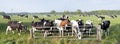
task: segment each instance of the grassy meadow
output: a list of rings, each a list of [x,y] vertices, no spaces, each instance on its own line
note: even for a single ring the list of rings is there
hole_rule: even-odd
[[[106,18],[106,20],[110,20],[111,22],[110,31],[110,35],[103,39],[101,40],[103,41],[98,41],[94,39],[95,40],[90,39],[92,40],[69,40],[69,38],[36,38],[30,39],[30,35],[28,34],[30,34],[28,30],[31,28],[31,22],[34,21],[39,21],[39,19],[37,19],[33,20],[31,15],[30,14],[28,18],[20,17],[16,15],[11,16],[12,20],[16,20],[21,21],[26,25],[27,25],[27,30],[28,28],[27,32],[21,32],[23,33],[19,36],[17,33],[17,31],[15,31],[15,34],[10,33],[9,32],[7,36],[5,33],[7,25],[7,22],[10,20],[5,19],[4,20],[0,14],[0,44],[120,44],[120,16],[118,16],[118,17],[114,19],[107,17],[109,16],[105,16]],[[80,18],[83,19],[84,23],[86,20],[90,20],[88,19],[92,20],[94,25],[98,25],[97,24],[101,22],[97,20],[99,19],[98,18],[94,16],[89,16],[91,17],[88,16],[84,17],[76,15],[70,15],[70,18],[68,19],[72,20],[76,20]],[[54,16],[56,15],[51,15],[51,17],[48,17],[44,15],[39,15],[40,20],[42,18],[43,18],[51,20],[53,20],[57,18],[60,18],[61,16],[62,15],[58,15]]]

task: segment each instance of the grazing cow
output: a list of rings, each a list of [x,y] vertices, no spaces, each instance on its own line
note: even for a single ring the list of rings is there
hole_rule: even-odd
[[[109,17],[113,18],[113,19],[118,17],[115,15],[111,15]]]
[[[8,15],[3,15],[3,18],[6,19],[11,20],[11,17]]]
[[[23,14],[21,14],[17,16],[23,17],[26,15]]]
[[[51,17],[51,15],[46,15],[49,17]]]
[[[64,28],[65,27],[71,22],[68,20],[69,19],[65,20],[55,20],[54,23],[56,24],[57,28],[58,29],[59,29],[60,36],[63,36],[64,30],[63,32]]]
[[[105,30],[105,35],[108,35],[109,33],[109,29],[108,29],[110,26],[110,21],[108,20],[104,20],[106,21],[103,21],[101,25],[101,30],[102,28],[104,32]]]
[[[40,18],[37,16],[33,16],[33,20],[34,19]]]
[[[93,24],[91,20],[87,20],[85,25],[85,29],[82,30],[86,32],[87,30],[89,32],[89,36],[90,36],[91,28],[93,28]]]
[[[65,15],[64,15],[60,18],[57,19],[59,20],[67,20],[69,17]]]
[[[114,19],[115,18],[112,14],[110,17]]]
[[[98,18],[98,20],[104,20],[106,18],[103,16],[97,16]]]
[[[18,32],[19,36],[22,30],[26,31],[26,29],[27,29],[25,25],[23,25],[21,21],[9,21],[8,24],[6,31],[6,35],[8,32],[8,31],[12,31],[14,35],[14,30],[16,30],[17,29],[19,33]]]
[[[117,15],[115,15],[113,16],[117,18]]]
[[[28,18],[28,15],[26,15],[25,18]]]
[[[42,19],[40,22],[32,22],[32,25],[33,33],[35,33],[33,32],[38,30],[36,29],[44,29],[45,33],[44,32],[44,37],[46,37],[48,35],[46,34],[48,30],[51,30],[51,28],[54,24],[53,25],[53,21],[49,21],[49,20]],[[35,28],[38,27],[40,28]]]
[[[73,20],[70,21],[70,22],[72,26],[72,37],[73,35],[74,31],[77,36],[79,40],[80,38],[81,40],[82,33],[80,31],[79,26],[77,21]]]
[[[68,19],[69,17],[66,15],[64,15],[60,18],[64,19]]]

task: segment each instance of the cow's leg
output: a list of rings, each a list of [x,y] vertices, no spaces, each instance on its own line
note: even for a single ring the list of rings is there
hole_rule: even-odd
[[[62,37],[64,32],[63,33],[63,28],[61,26],[59,30],[60,34],[60,37]]]
[[[6,32],[6,36],[9,30],[8,26],[7,25]]]
[[[75,36],[77,36],[77,30],[75,29],[74,28]]]
[[[33,31],[33,34],[37,29],[35,27],[32,27]]]
[[[89,30],[89,37],[91,32],[91,27]]]
[[[109,30],[110,29],[106,29],[105,32],[105,37],[108,36]]]
[[[45,30],[44,37],[44,38],[47,37],[47,30]]]
[[[105,29],[104,31],[104,35],[106,38],[107,34],[106,36],[107,33]]]
[[[62,33],[62,38],[64,36],[64,32],[63,27],[61,27]]]
[[[77,32],[77,31],[73,25],[72,28],[72,37],[74,34],[74,32],[76,36]]]
[[[80,28],[78,27],[76,27],[76,35],[79,34],[80,30]]]
[[[33,37],[35,37],[34,33],[37,29],[34,27],[32,27],[33,31]]]
[[[27,26],[25,26],[24,29],[25,33],[27,30]]]
[[[72,35],[73,37],[74,30],[72,28]]]
[[[22,35],[19,33],[21,33],[21,29],[18,29],[18,35]]]
[[[10,32],[12,30],[10,26],[7,26],[6,32],[6,36],[9,30]]]
[[[79,27],[76,27],[77,33],[76,34],[79,40],[80,39],[82,38],[82,33],[80,31]]]
[[[107,31],[107,35],[109,35],[109,31],[110,31],[108,27]]]
[[[64,35],[64,30],[62,28],[62,38]]]
[[[52,27],[50,27],[50,30],[52,30]]]
[[[57,27],[59,30],[59,37],[61,37],[61,27]]]
[[[59,31],[59,38],[61,36],[61,32],[60,27],[57,27],[57,28]]]
[[[73,37],[74,30],[73,26],[72,29],[72,35]]]
[[[11,30],[13,34],[15,33],[14,30]]]

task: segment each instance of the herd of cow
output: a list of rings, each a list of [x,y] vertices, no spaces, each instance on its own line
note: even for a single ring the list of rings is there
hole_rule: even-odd
[[[38,30],[43,29],[45,31],[44,35],[46,38],[47,34],[45,34],[49,31],[47,30],[52,30],[53,27],[59,30],[59,34],[61,37],[64,36],[64,30],[66,30],[66,28],[64,28],[70,26],[72,32],[72,36],[75,34],[80,40],[82,38],[82,34],[84,34],[81,32],[85,32],[88,31],[90,33],[93,27],[96,27],[93,25],[93,21],[89,20],[88,20],[84,23],[82,19],[74,20],[69,20],[69,17],[68,16],[64,16],[61,18],[55,19],[54,21],[48,20],[47,20],[44,18],[42,19],[38,22],[36,22],[32,21],[31,26],[32,24],[32,28],[29,30],[32,30],[32,34],[33,33]],[[10,17],[11,16],[3,15],[3,18],[10,19],[8,23],[7,30],[6,28],[6,33],[7,35],[8,31],[12,31],[14,34],[14,30],[16,30],[17,28],[19,36],[21,32],[22,31],[26,31],[27,30],[27,26],[24,25],[22,21],[12,21]],[[101,27],[100,28],[104,30],[105,32],[109,32],[107,31],[110,25],[110,21],[108,20],[103,20],[106,18],[102,16],[97,16],[97,17],[102,19],[102,22],[100,24]],[[33,16],[34,18],[38,18],[38,16]],[[24,16],[27,17],[29,16]],[[22,15],[21,17],[23,17]],[[117,17],[116,15],[115,17]]]
[[[101,18],[101,20],[105,19],[105,16],[98,15],[94,15],[95,16],[100,20]],[[2,15],[4,19],[6,19],[11,20],[11,16],[7,15]],[[113,18],[113,19],[118,17],[116,16],[118,15],[108,15],[108,17]],[[30,16],[26,15],[19,15],[17,16],[28,18]],[[34,14],[33,19],[35,19],[39,18],[36,14],[35,16]],[[89,17],[93,15],[81,15],[79,15],[84,17],[89,16]],[[49,15],[45,15],[49,17],[51,16]]]
[[[2,15],[4,19],[6,19],[11,20],[11,16],[7,15]],[[28,18],[28,15],[19,15],[17,16]],[[34,15],[33,18],[34,19],[40,18],[39,17]]]

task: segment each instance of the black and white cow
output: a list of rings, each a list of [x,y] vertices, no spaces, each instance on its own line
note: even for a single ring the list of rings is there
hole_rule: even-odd
[[[18,16],[22,17],[26,16],[24,14],[19,14]]]
[[[6,19],[11,20],[11,17],[8,15],[3,15],[3,18]]]
[[[84,27],[84,23],[82,19],[80,19],[79,18],[78,23],[80,29]]]
[[[104,20],[106,18],[103,16],[97,16],[98,18],[98,20]]]
[[[117,15],[115,15],[113,16],[117,18]]]
[[[117,16],[115,15],[109,15],[109,17],[115,19],[113,18],[117,18]]]
[[[33,33],[38,30],[44,29],[43,30],[45,31],[44,36],[45,38],[47,36],[46,32],[47,34],[47,30],[51,30],[51,28],[54,24],[53,25],[53,21],[43,19],[39,22],[36,22],[32,21],[32,27]],[[38,27],[40,28],[35,28]]]
[[[33,20],[34,19],[40,18],[37,16],[33,16]]]
[[[6,31],[6,33],[7,35],[8,31],[12,31],[14,35],[14,30],[18,30],[18,32],[19,36],[22,30],[25,31],[26,31],[27,27],[24,25],[23,25],[21,21],[9,21],[8,24]]]
[[[93,22],[91,20],[87,20],[84,27],[83,31],[86,32],[90,32],[88,33],[90,37],[90,33],[93,27]]]
[[[28,18],[28,15],[26,15],[25,18]]]
[[[109,29],[108,29],[110,26],[110,21],[108,20],[104,20],[106,21],[103,21],[101,25],[101,30],[102,28],[104,32],[105,30],[105,35],[108,35],[109,33]]]

